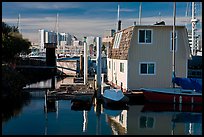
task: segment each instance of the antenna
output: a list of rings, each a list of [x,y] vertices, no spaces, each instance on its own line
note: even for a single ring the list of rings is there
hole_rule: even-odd
[[[19,32],[20,33],[21,33],[20,20],[20,15],[19,13],[17,24],[17,28]]]
[[[59,14],[57,12],[57,46],[59,46],[59,38],[58,33],[59,29],[58,31],[59,27],[58,18]]]
[[[187,3],[185,16],[187,20],[188,15],[189,3],[188,1]],[[185,25],[187,28],[187,22],[186,20]]]
[[[119,15],[120,10],[120,6],[118,4],[118,17],[117,15],[118,22],[120,20]]]
[[[139,25],[141,25],[141,20],[142,8],[142,2],[140,2],[139,13]]]

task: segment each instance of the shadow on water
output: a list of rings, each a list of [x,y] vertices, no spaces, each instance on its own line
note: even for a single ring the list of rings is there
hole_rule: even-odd
[[[12,118],[13,117],[18,116],[21,112],[23,107],[29,105],[30,103],[30,94],[26,92],[23,92],[21,96],[15,97],[10,97],[12,96],[5,98],[3,98],[2,101],[2,123],[6,122]]]

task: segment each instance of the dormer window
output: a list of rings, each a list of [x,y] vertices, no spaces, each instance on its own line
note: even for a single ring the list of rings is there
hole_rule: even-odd
[[[122,32],[118,33],[117,33],[115,37],[114,42],[113,48],[119,48],[120,43],[122,35]]]

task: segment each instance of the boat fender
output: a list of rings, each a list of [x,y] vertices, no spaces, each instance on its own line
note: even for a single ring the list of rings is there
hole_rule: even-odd
[[[176,103],[176,97],[174,96],[173,104],[174,103]]]
[[[191,99],[191,102],[193,105],[194,101],[193,96]]]
[[[182,96],[180,96],[179,99],[179,103],[182,103]]]

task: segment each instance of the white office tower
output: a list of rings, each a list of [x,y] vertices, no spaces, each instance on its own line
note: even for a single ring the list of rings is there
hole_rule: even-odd
[[[45,34],[43,29],[40,29],[39,32],[39,40],[40,52],[43,52],[44,50],[44,39],[45,35],[43,34]]]
[[[47,43],[56,43],[57,40],[56,33],[52,31],[47,31],[43,29],[40,29],[39,32],[39,36],[40,34],[39,39],[40,51],[43,52],[45,51],[44,44]]]

